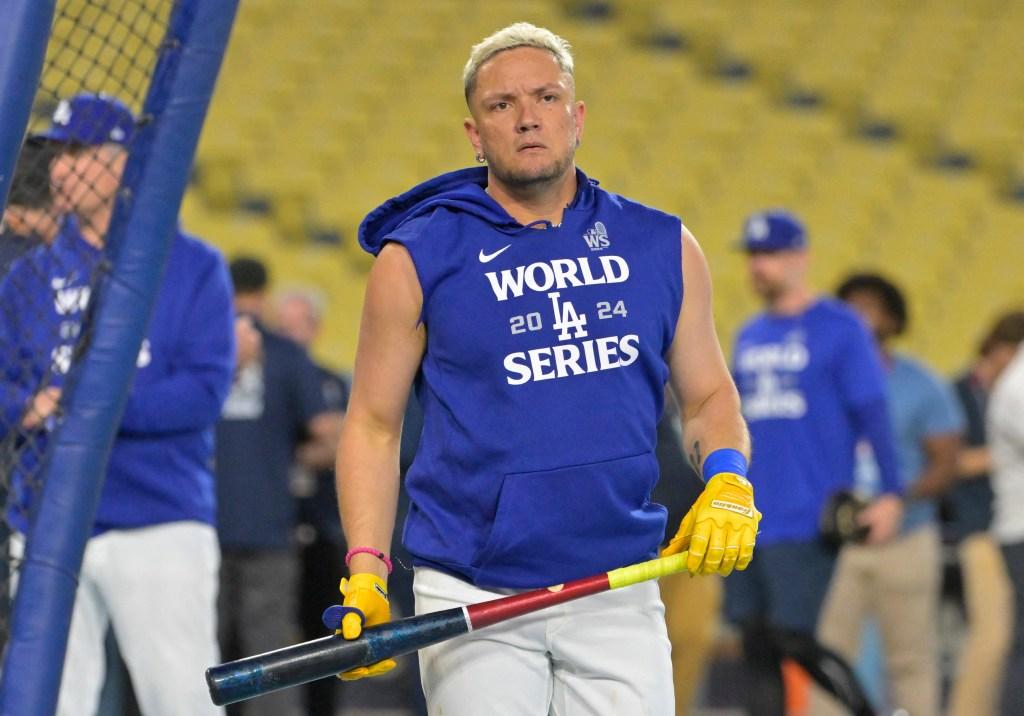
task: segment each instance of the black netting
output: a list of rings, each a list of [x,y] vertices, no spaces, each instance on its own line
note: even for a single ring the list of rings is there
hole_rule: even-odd
[[[19,156],[0,230],[0,378],[3,382],[0,421],[0,483],[5,505],[0,524],[0,555],[10,555],[0,575],[0,596],[8,597],[17,567],[30,507],[41,486],[40,472],[52,431],[60,423],[63,381],[72,364],[88,349],[90,298],[110,268],[104,250],[107,229],[125,162],[131,152],[142,109],[174,0],[58,0],[54,23],[26,141]],[[7,604],[0,604],[0,638],[7,634]]]

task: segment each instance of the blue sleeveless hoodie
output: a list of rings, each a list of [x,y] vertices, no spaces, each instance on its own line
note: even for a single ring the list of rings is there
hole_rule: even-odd
[[[411,255],[423,293],[422,317],[428,343],[415,386],[425,416],[419,451],[405,479],[411,503],[403,538],[416,564],[436,568],[485,587],[530,588],[551,585],[653,557],[664,535],[666,510],[649,499],[659,472],[653,449],[668,371],[665,356],[673,338],[682,300],[680,219],[604,191],[577,170],[578,190],[559,227],[543,222],[523,227],[486,193],[487,169],[473,168],[444,174],[384,203],[362,222],[359,239],[365,249],[376,255],[387,242],[401,243]]]

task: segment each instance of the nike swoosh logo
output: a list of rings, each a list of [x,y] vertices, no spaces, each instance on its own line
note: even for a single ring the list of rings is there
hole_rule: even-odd
[[[490,254],[485,253],[481,248],[478,258],[481,263],[487,263],[491,261],[512,246],[510,244]]]

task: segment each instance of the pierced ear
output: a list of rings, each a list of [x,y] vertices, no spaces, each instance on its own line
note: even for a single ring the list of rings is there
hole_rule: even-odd
[[[483,154],[479,136],[475,123],[470,117],[464,118],[463,127],[467,137],[471,144],[478,162],[483,163]]]

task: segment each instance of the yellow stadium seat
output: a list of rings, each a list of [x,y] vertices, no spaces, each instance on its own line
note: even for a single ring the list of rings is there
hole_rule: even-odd
[[[692,2],[616,1],[611,21],[589,22],[566,16],[562,0],[495,3],[454,0],[408,2],[245,0],[239,17],[197,158],[198,180],[183,213],[231,251],[253,248],[280,265],[283,278],[315,284],[328,295],[329,321],[316,352],[337,367],[351,366],[366,270],[373,260],[355,242],[359,220],[381,201],[437,173],[474,164],[460,121],[466,114],[460,79],[469,46],[508,22],[523,19],[550,26],[575,44],[578,94],[589,106],[579,165],[607,188],[680,214],[709,255],[716,285],[716,318],[725,343],[757,303],[747,284],[745,261],[733,248],[744,216],[770,205],[789,207],[807,220],[814,248],[814,281],[828,291],[853,268],[884,270],[906,286],[918,319],[906,344],[946,371],[963,364],[973,347],[979,321],[1024,295],[1004,267],[1024,262],[1024,209],[1000,198],[1024,173],[1024,75],[1009,69],[1024,65],[1024,3],[982,0],[959,4],[940,0],[754,2],[750,0],[704,0]],[[967,153],[979,171],[938,172],[920,159]],[[313,226],[340,233],[342,244],[335,248],[308,247],[303,236]],[[682,52],[649,50],[640,40],[676,32],[686,41]],[[857,137],[866,121],[891,125],[899,131],[891,141],[870,142]],[[754,73],[749,81],[726,81],[715,74],[723,62],[746,62]],[[239,201],[268,198],[272,213],[262,217],[237,213]],[[818,109],[791,109],[785,100],[810,95],[822,100]],[[75,57],[52,58],[65,72]]]

